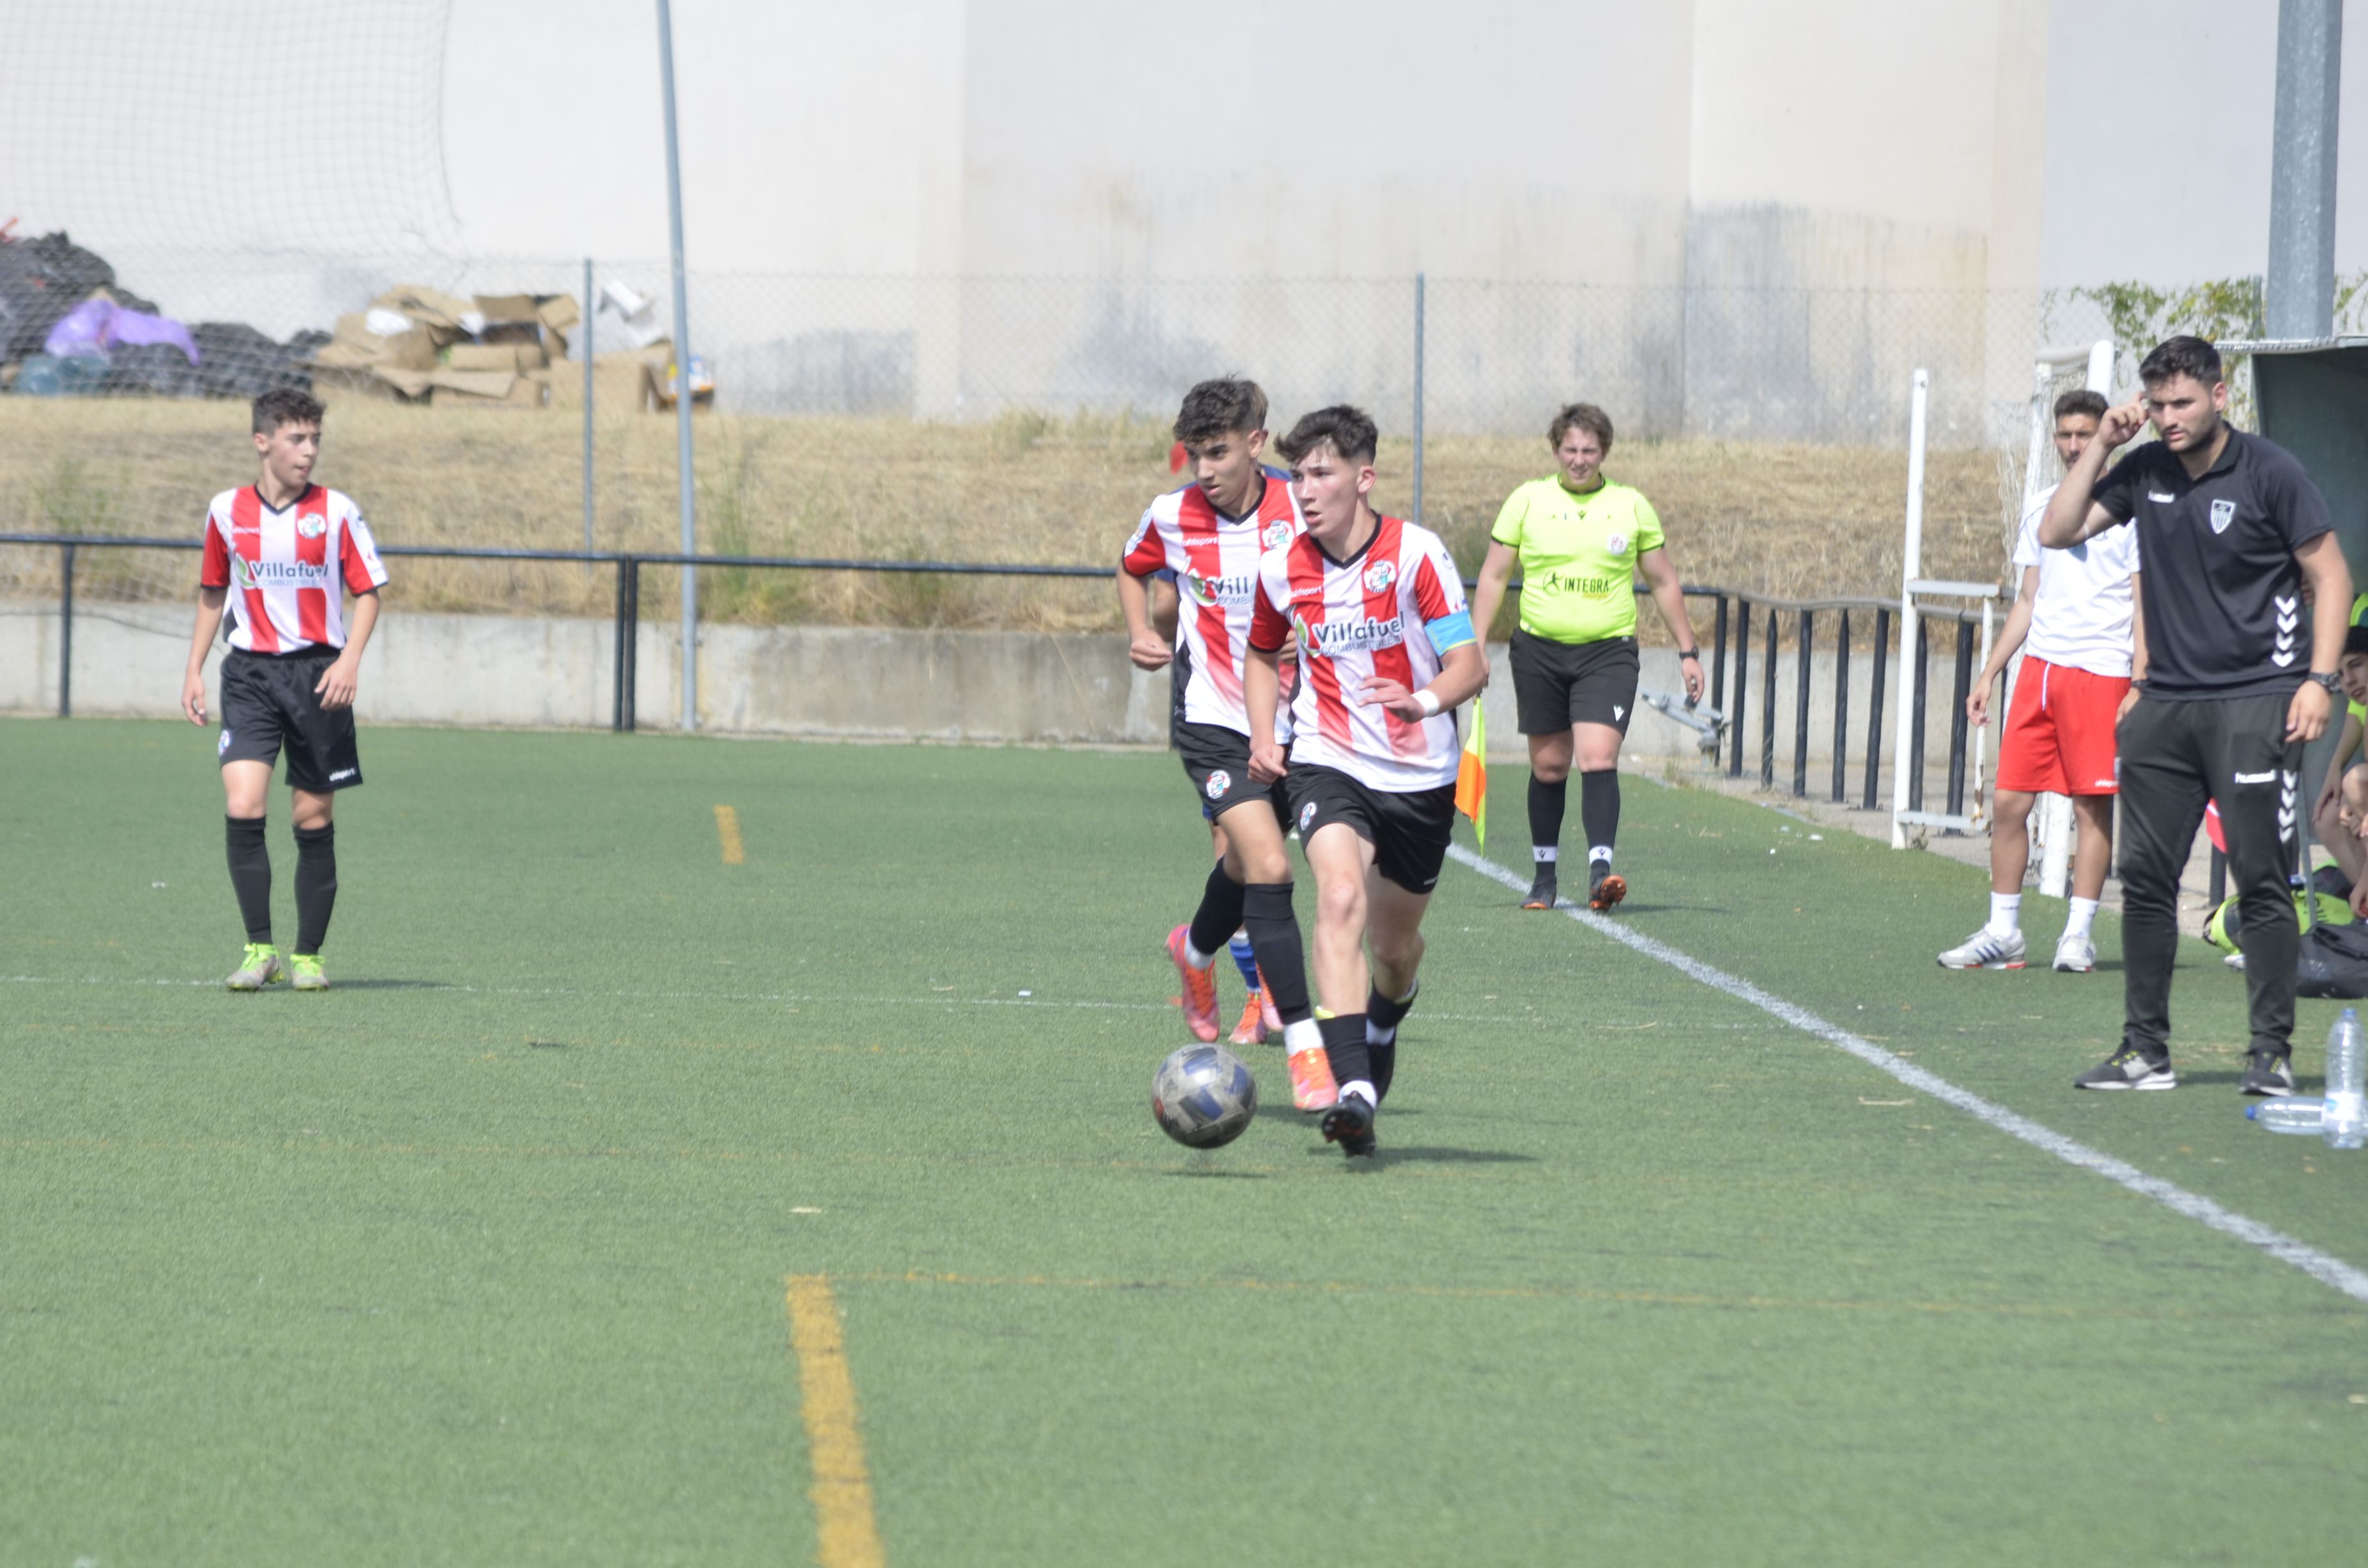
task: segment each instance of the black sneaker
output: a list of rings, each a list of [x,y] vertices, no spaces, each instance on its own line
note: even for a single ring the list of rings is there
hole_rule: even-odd
[[[2104,1090],[2168,1090],[2177,1087],[2177,1079],[2168,1056],[2153,1058],[2134,1047],[2124,1045],[2100,1064],[2075,1079],[2075,1088]]]
[[[2248,1065],[2240,1083],[2240,1092],[2245,1095],[2281,1097],[2293,1095],[2294,1086],[2289,1057],[2283,1053],[2257,1050],[2248,1053]]]
[[[1377,1141],[1373,1134],[1374,1107],[1360,1095],[1344,1095],[1323,1116],[1320,1126],[1325,1140],[1340,1144],[1344,1155],[1351,1158],[1374,1156],[1377,1153]]]
[[[1628,887],[1622,878],[1611,871],[1608,863],[1597,861],[1591,868],[1588,903],[1589,908],[1598,912],[1607,912],[1624,899]]]
[[[1521,907],[1526,910],[1549,910],[1554,907],[1557,900],[1557,874],[1553,863],[1543,861],[1538,865],[1531,888],[1522,902]]]

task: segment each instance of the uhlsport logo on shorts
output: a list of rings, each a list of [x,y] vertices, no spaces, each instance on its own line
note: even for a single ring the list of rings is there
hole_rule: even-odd
[[[1308,829],[1318,812],[1318,803],[1311,801],[1304,805],[1299,816],[1299,829],[1304,835]]]
[[[2237,506],[2235,501],[2228,499],[2215,499],[2210,505],[2210,523],[2214,534],[2224,533],[2235,519]]]
[[[1379,593],[1384,591],[1395,583],[1396,574],[1394,563],[1388,561],[1380,561],[1371,565],[1363,575],[1363,585],[1369,593]]]
[[[1211,801],[1221,799],[1229,791],[1232,781],[1229,772],[1224,769],[1211,771],[1204,785],[1204,792]]]
[[[1267,526],[1261,537],[1265,547],[1269,549],[1280,548],[1291,542],[1294,535],[1293,524],[1286,519],[1277,519]]]
[[[233,744],[233,738],[232,731],[226,727],[220,733],[217,749],[219,756],[224,755]]]
[[[326,522],[324,517],[317,514],[311,514],[300,517],[296,526],[298,533],[305,539],[318,539],[326,532]]]

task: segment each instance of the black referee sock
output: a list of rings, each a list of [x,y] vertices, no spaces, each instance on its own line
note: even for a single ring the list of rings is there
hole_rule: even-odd
[[[1248,884],[1243,891],[1240,925],[1247,930],[1255,955],[1266,980],[1270,999],[1286,1026],[1312,1017],[1302,937],[1292,908],[1292,882]]]
[[[1213,866],[1204,888],[1203,897],[1190,924],[1187,937],[1194,950],[1212,958],[1225,949],[1235,932],[1242,928],[1246,895],[1244,886],[1229,879],[1221,860]]]
[[[313,830],[295,829],[298,856],[295,881],[298,931],[294,951],[297,955],[317,955],[328,929],[337,890],[334,823]]]
[[[1343,1088],[1355,1082],[1373,1084],[1378,1090],[1367,1036],[1365,1014],[1356,1013],[1317,1019],[1335,1083]]]
[[[1621,810],[1621,790],[1617,767],[1582,772],[1581,815],[1591,858],[1609,859],[1609,853],[1615,846]]]
[[[271,870],[266,836],[266,818],[226,817],[226,846],[229,871],[249,942],[268,944],[272,941],[271,902]]]
[[[1533,849],[1554,850],[1557,846],[1566,807],[1567,778],[1546,783],[1532,774],[1528,784],[1528,810]]]

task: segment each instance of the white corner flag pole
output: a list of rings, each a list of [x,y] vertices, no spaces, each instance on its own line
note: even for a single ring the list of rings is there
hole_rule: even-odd
[[[673,320],[672,354],[676,370],[680,552],[686,556],[696,554],[693,404],[684,256],[683,219],[669,0],[657,0],[668,190]],[[697,584],[695,569],[687,564],[679,568],[681,657],[680,728],[688,733],[697,727]]]
[[[1893,848],[1906,848],[1908,841],[1899,816],[1909,809],[1915,681],[1918,673],[1909,665],[1917,643],[1918,614],[1909,585],[1919,578],[1929,372],[1918,368],[1913,379],[1905,530],[1898,668],[1899,674],[1895,752]]]

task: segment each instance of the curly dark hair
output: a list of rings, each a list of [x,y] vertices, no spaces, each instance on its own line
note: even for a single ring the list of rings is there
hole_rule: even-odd
[[[269,436],[288,424],[321,424],[324,412],[324,403],[306,392],[284,387],[271,390],[257,396],[252,403],[252,426],[255,433]]]
[[[1613,445],[1613,425],[1608,414],[1598,405],[1582,402],[1569,403],[1561,408],[1551,424],[1548,432],[1550,448],[1557,449],[1569,430],[1575,427],[1584,429],[1594,436],[1607,455]]]
[[[1176,439],[1190,447],[1225,434],[1253,432],[1264,428],[1269,408],[1267,396],[1256,382],[1241,378],[1219,378],[1198,382],[1186,394],[1172,429]]]

